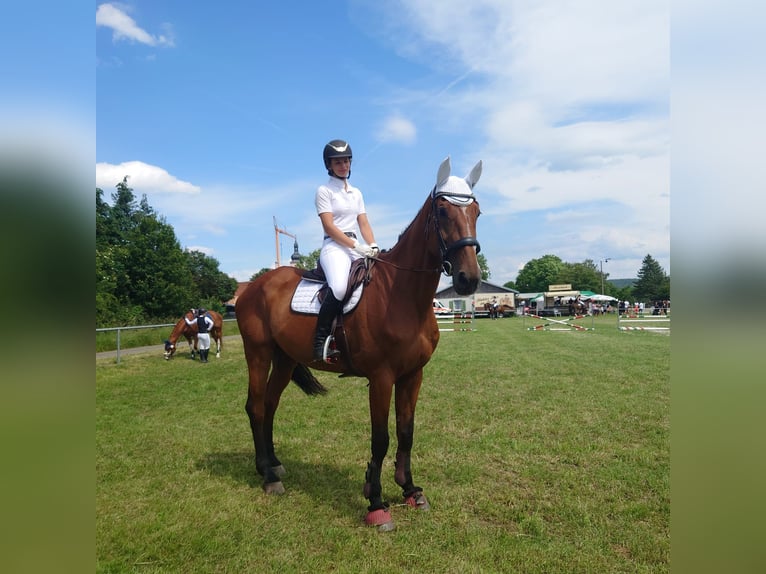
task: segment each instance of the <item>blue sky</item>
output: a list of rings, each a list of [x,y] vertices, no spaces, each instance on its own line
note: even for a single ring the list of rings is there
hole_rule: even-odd
[[[141,1],[96,4],[96,183],[109,197],[123,177],[173,226],[183,247],[202,251],[220,261],[220,269],[241,281],[276,262],[274,223],[297,236],[301,254],[319,248],[323,234],[313,203],[315,188],[327,179],[320,154],[328,139],[345,138],[355,150],[351,182],[362,189],[379,246],[389,248],[416,213],[433,185],[440,161],[450,155],[454,173],[464,176],[480,158],[485,166],[475,190],[483,212],[477,233],[492,273],[490,281],[500,284],[513,279],[527,261],[552,253],[569,262],[610,260],[602,265],[611,278],[635,277],[646,254],[651,254],[670,273],[670,14],[667,1],[597,2],[462,0],[224,3]],[[293,249],[293,240],[280,234],[281,258],[288,259]]]

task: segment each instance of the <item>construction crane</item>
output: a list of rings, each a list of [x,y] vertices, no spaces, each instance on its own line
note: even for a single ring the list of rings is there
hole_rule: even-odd
[[[273,216],[274,227],[275,231],[276,262],[276,266],[277,268],[281,266],[280,248],[279,241],[279,235],[282,234],[290,237],[294,239],[294,251],[292,259],[295,261],[296,256],[299,257],[298,250],[298,245],[296,236],[283,229],[279,228],[275,216]]]

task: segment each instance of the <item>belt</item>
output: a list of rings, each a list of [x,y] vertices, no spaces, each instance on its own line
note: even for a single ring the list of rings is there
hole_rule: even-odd
[[[344,236],[345,235],[348,237],[355,239],[357,239],[355,232],[344,232]],[[325,234],[324,239],[326,239],[330,238],[330,236]]]

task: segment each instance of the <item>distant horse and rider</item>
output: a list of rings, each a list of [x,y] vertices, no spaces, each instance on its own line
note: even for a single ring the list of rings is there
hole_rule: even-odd
[[[506,300],[502,298],[500,302],[494,297],[493,300],[484,303],[483,307],[488,313],[489,318],[494,319],[511,315],[514,311],[514,307],[504,302]]]
[[[490,319],[497,319],[500,314],[500,307],[496,300],[492,301],[485,302],[483,306],[485,311],[487,311]]]
[[[185,338],[189,346],[190,354],[193,360],[198,352],[198,327],[196,321],[189,325],[185,319],[192,320],[196,318],[196,314],[193,310],[186,313],[175,325],[169,337],[165,342],[164,347],[164,357],[167,361],[173,357],[177,349],[177,343],[181,337]],[[204,314],[208,315],[213,320],[213,327],[210,331],[210,336],[217,344],[216,358],[220,358],[222,349],[223,329],[223,319],[222,315],[212,310],[206,310]]]
[[[570,298],[568,304],[569,316],[588,315],[588,309],[586,303],[580,299]]]
[[[316,301],[322,283],[309,285],[302,270],[284,266],[268,272],[251,282],[236,302],[236,314],[249,373],[248,393],[245,408],[250,424],[255,451],[255,468],[263,480],[262,489],[269,494],[284,494],[283,478],[286,471],[274,451],[274,421],[281,395],[292,379],[308,395],[323,394],[327,391],[308,368],[367,378],[371,427],[371,457],[365,471],[363,492],[369,503],[364,522],[385,532],[394,528],[388,502],[384,501],[381,480],[384,459],[389,449],[389,415],[393,396],[397,444],[395,457],[394,480],[401,489],[404,504],[424,511],[431,507],[421,487],[414,483],[411,462],[414,432],[414,415],[425,368],[438,344],[440,335],[432,303],[441,272],[450,277],[458,295],[472,295],[480,284],[481,272],[477,257],[480,248],[475,231],[480,209],[472,190],[482,173],[479,161],[465,178],[450,175],[449,157],[439,167],[435,185],[411,223],[404,230],[393,247],[375,256],[363,256],[358,287],[352,284],[347,291],[356,301],[345,301],[332,330],[337,354],[333,363],[314,359],[313,342],[319,305]],[[297,295],[308,290],[314,294],[306,297],[314,310],[298,310]]]

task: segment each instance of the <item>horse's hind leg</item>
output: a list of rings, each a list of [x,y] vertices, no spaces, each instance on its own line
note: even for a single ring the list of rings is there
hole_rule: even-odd
[[[422,380],[422,369],[415,373],[397,381],[395,392],[397,447],[395,466],[395,481],[401,487],[406,504],[418,509],[427,510],[431,507],[420,486],[414,486],[411,470],[411,453],[414,435],[414,417],[416,405]]]
[[[216,358],[220,358],[221,357],[222,345],[222,336],[220,333],[215,340],[216,340],[217,347]]]
[[[273,438],[273,426],[274,414],[279,403],[280,395],[289,382],[292,369],[288,362],[274,357],[272,371],[268,376],[270,357],[270,352],[254,352],[246,352],[249,372],[248,398],[245,407],[250,423],[255,449],[255,460],[257,472],[263,477],[263,489],[268,494],[283,494],[284,490],[280,477],[285,471],[274,453]]]

